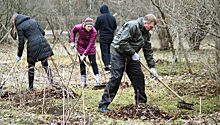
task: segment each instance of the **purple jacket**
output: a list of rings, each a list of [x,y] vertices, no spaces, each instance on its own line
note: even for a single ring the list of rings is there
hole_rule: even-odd
[[[89,31],[91,32],[89,32],[84,29],[82,24],[78,24],[74,26],[71,31],[70,38],[70,42],[74,42],[76,46],[77,51],[81,54],[88,55],[92,55],[96,54],[96,49],[95,42],[97,34],[97,32],[95,28],[94,27]],[[76,42],[75,43],[76,38],[76,34],[78,33],[78,38]]]

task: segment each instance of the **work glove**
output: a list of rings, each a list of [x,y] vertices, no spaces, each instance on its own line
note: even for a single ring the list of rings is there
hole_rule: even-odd
[[[71,49],[74,49],[75,45],[74,42],[72,42],[70,43]]]
[[[140,59],[139,55],[135,52],[132,56],[132,60],[135,61],[139,61]]]
[[[84,60],[86,56],[85,55],[81,55],[80,58],[81,62],[82,61]]]
[[[158,78],[158,75],[155,69],[156,68],[150,68],[150,72],[152,76],[152,78],[155,78],[153,79]]]
[[[17,63],[21,61],[21,57],[17,56],[16,59]]]

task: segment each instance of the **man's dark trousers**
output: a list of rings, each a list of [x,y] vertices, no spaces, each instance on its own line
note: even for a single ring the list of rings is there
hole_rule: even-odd
[[[110,57],[111,59],[110,54],[110,48],[113,38],[114,37],[103,37],[105,38],[100,38],[100,46],[102,58],[102,60],[105,66],[109,66],[110,64]]]
[[[144,75],[141,69],[140,63],[139,61],[135,61],[120,54],[111,46],[111,67],[112,65],[111,72],[111,77],[106,87],[102,96],[102,98],[99,102],[99,108],[106,106],[106,107],[111,103],[114,98],[115,97],[120,85],[124,70],[126,70],[126,72],[133,86],[135,93],[135,99],[136,103],[146,103],[147,101],[147,97],[145,93],[145,86]]]

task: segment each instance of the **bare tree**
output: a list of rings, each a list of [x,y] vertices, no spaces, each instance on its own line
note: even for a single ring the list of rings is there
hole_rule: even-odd
[[[168,12],[164,10],[165,8],[165,7],[161,5],[166,5],[165,3],[168,1],[156,0],[151,0],[152,4],[157,8],[160,14],[161,19],[160,21],[162,22],[162,26],[159,26],[158,34],[159,38],[161,41],[161,46],[162,48],[160,49],[167,49],[169,48],[169,44],[167,43],[170,43],[170,46],[172,50],[173,56],[175,55],[175,51],[172,38],[170,31],[170,26],[168,22],[169,22],[169,18],[167,18],[167,16]]]
[[[219,79],[220,73],[220,0],[212,0],[212,4],[214,9],[214,12],[212,16],[214,18],[213,23],[213,33],[210,34],[213,36],[214,36],[215,43],[216,55],[216,80],[220,88],[220,77]]]
[[[189,39],[189,43],[190,47],[194,50],[199,50],[200,45],[202,40],[206,37],[207,33],[207,30],[209,30],[210,20],[209,15],[210,13],[208,9],[207,10],[207,6],[208,8],[207,3],[208,5],[207,0],[201,0],[203,1],[198,1],[190,2],[190,3],[195,5],[195,9],[193,15],[194,15],[194,19],[192,20],[195,20],[194,25],[192,30],[190,30]]]

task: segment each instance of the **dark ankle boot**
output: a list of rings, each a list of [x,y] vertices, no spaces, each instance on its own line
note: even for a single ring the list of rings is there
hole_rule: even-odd
[[[106,113],[111,111],[106,107],[108,106],[104,105],[100,107],[99,107],[98,111],[102,113]]]

